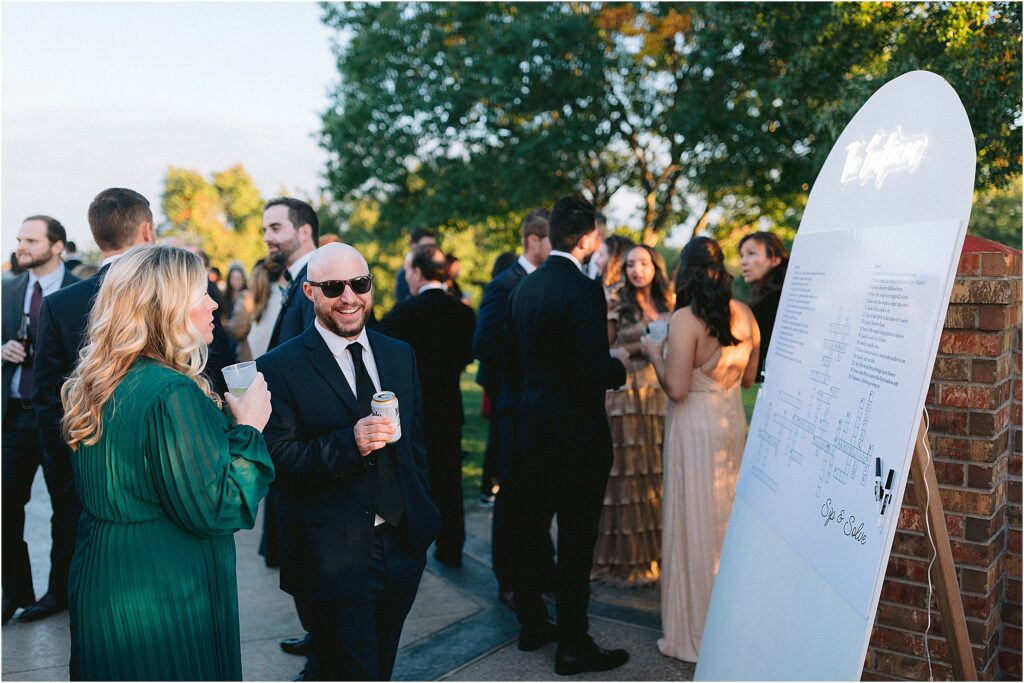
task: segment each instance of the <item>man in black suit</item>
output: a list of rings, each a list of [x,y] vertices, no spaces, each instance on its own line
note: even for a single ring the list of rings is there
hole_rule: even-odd
[[[411,296],[410,287],[406,280],[406,269],[416,248],[420,246],[431,245],[437,245],[435,233],[428,230],[420,228],[415,230],[411,233],[409,245],[410,249],[404,260],[402,269],[396,274],[395,287],[395,300],[396,304],[401,303]]]
[[[263,238],[268,250],[267,260],[283,269],[283,278],[289,285],[283,294],[268,346],[268,351],[299,335],[311,326],[315,317],[313,303],[303,295],[303,284],[307,278],[307,264],[319,241],[319,218],[308,203],[290,197],[277,197],[265,203],[263,220],[264,232]],[[280,567],[280,521],[278,517],[278,493],[276,485],[272,484],[264,503],[263,531],[259,551],[268,567]],[[279,645],[288,654],[307,656],[313,651],[307,625],[302,622],[308,633],[298,638],[285,639]],[[308,673],[308,663],[299,677],[300,681]]]
[[[3,423],[2,468],[2,581],[3,589],[2,624],[11,619],[18,608],[28,607],[35,602],[28,548],[24,540],[25,504],[30,500],[32,484],[37,470],[44,460],[37,419],[31,405],[34,366],[32,353],[38,334],[39,317],[44,296],[79,281],[64,265],[60,255],[65,246],[66,232],[61,223],[52,217],[37,215],[26,219],[19,230],[17,256],[19,263],[26,271],[2,284],[2,415]],[[55,587],[67,582],[67,565],[62,563],[60,506],[64,498],[59,482],[51,478],[49,469],[44,467],[44,476],[54,509],[51,528],[52,546],[50,584]]]
[[[552,248],[548,235],[549,211],[539,208],[529,212],[522,222],[520,230],[523,250],[517,261],[496,276],[485,289],[479,309],[473,340],[473,354],[480,361],[477,381],[487,392],[491,402],[489,446],[493,445],[496,454],[495,471],[497,481],[501,484],[507,479],[508,463],[514,452],[515,436],[515,414],[519,399],[517,389],[511,386],[506,376],[505,359],[508,353],[509,338],[507,325],[509,296],[518,284],[544,262]],[[518,554],[509,528],[505,521],[506,498],[499,489],[492,517],[492,565],[499,587],[499,600],[511,606],[512,594],[508,566],[516,561]],[[545,576],[552,576],[553,564],[545,572]],[[550,546],[546,555],[550,559],[554,552]]]
[[[102,267],[96,275],[45,297],[40,314],[39,335],[35,350],[32,403],[38,420],[44,447],[44,471],[49,468],[49,476],[61,486],[60,513],[55,501],[53,526],[60,529],[61,543],[54,542],[56,557],[51,553],[51,563],[62,566],[63,575],[55,582],[52,575],[48,593],[20,616],[21,620],[41,618],[66,609],[67,569],[73,553],[80,507],[73,486],[70,454],[62,436],[60,423],[64,413],[59,390],[77,362],[93,300],[111,263],[134,246],[155,243],[155,231],[149,203],[141,194],[125,188],[110,188],[98,194],[89,207],[88,219],[94,239],[103,256]]]
[[[311,325],[314,318],[313,304],[302,293],[309,258],[316,248],[319,237],[319,224],[317,215],[311,206],[305,202],[293,198],[279,197],[267,202],[264,209],[264,241],[268,249],[268,258],[285,266],[284,276],[289,285],[283,297],[280,311],[276,320],[269,345],[269,350],[300,334]]]
[[[433,244],[418,246],[404,272],[413,295],[393,308],[378,324],[376,331],[409,343],[415,351],[423,397],[423,423],[429,467],[431,494],[441,513],[442,522],[435,551],[438,560],[450,567],[461,566],[465,531],[462,486],[462,428],[464,417],[460,385],[460,374],[472,359],[471,347],[475,321],[472,309],[446,293],[443,283],[447,280],[448,264],[444,253]]]
[[[413,602],[426,561],[425,554],[441,523],[438,511],[430,498],[427,459],[422,426],[422,402],[415,355],[410,345],[364,327],[372,309],[372,279],[365,259],[351,246],[335,242],[318,249],[309,263],[309,281],[304,284],[304,295],[315,303],[316,321],[309,329],[256,360],[272,392],[273,413],[263,433],[276,468],[282,525],[281,588],[295,597],[301,618],[313,636],[312,678],[316,680],[389,680],[404,621]],[[395,432],[386,418],[371,415],[371,395],[380,390],[395,392],[400,410],[400,439],[389,445]]]
[[[610,352],[607,334],[605,297],[601,285],[582,274],[582,261],[597,249],[603,234],[594,226],[594,206],[584,200],[567,196],[556,203],[548,220],[552,252],[543,265],[521,283],[511,295],[509,307],[512,338],[509,361],[511,376],[521,378],[522,391],[517,420],[517,453],[510,463],[508,483],[510,522],[515,528],[522,560],[514,574],[515,607],[521,626],[520,645],[539,646],[554,636],[541,595],[543,578],[540,565],[553,515],[558,517],[556,596],[558,622],[555,672],[561,675],[608,670],[624,664],[629,658],[624,650],[607,651],[597,646],[588,634],[589,579],[606,482],[612,462],[611,436],[605,409],[605,391],[625,383],[624,351]]]

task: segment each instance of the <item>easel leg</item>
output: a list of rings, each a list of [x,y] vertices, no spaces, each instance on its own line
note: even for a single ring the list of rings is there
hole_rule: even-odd
[[[957,681],[977,681],[977,677],[958,584],[934,466],[925,447],[927,434],[922,418],[911,464],[911,471],[915,487],[915,494],[923,519],[927,521],[926,532],[930,529],[937,555],[935,563],[937,572],[935,585],[950,663]],[[930,494],[926,502],[925,485]]]

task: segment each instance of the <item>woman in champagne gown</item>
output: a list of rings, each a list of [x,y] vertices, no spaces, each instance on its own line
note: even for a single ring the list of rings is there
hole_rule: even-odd
[[[745,436],[746,422],[739,388],[753,385],[757,370],[759,335],[754,315],[746,305],[731,299],[731,275],[725,270],[721,250],[716,241],[702,237],[691,240],[682,251],[676,279],[676,307],[664,345],[644,336],[642,344],[669,399],[665,421],[662,568],[661,598],[663,637],[657,643],[662,654],[687,661],[697,662],[702,634],[732,503]]]
[[[643,354],[639,340],[649,324],[660,319],[666,321],[674,299],[661,255],[647,245],[634,245],[624,253],[622,270],[624,276],[617,296],[612,299],[608,316],[610,344],[629,350],[626,385],[606,393],[606,407],[613,440],[614,459],[607,484],[595,553],[593,576],[620,586],[638,586],[656,582],[659,576],[662,518],[662,447],[666,398],[650,363]]]
[[[212,336],[215,304],[206,292],[206,271],[199,258],[183,250],[165,246],[134,249],[111,266],[98,293],[82,358],[62,391],[65,436],[72,450],[75,485],[83,507],[69,581],[72,680],[242,680],[233,532],[253,526],[258,505],[275,473],[261,431],[270,415],[270,396],[260,374],[242,398],[227,397],[236,424],[224,415],[201,373]]]

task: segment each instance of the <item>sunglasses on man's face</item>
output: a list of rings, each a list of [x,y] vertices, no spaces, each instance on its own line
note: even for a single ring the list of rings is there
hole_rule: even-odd
[[[332,280],[320,282],[307,281],[310,286],[319,287],[326,298],[337,298],[343,294],[346,286],[350,287],[355,294],[365,294],[371,290],[373,275],[367,275],[347,280]]]

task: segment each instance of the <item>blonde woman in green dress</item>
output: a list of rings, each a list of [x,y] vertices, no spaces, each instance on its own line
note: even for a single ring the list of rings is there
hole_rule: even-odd
[[[202,372],[212,336],[214,303],[206,293],[206,272],[199,258],[177,247],[138,247],[117,260],[106,274],[90,316],[87,340],[77,366],[60,393],[65,407],[64,434],[71,449],[76,488],[83,507],[69,581],[72,680],[241,680],[234,532],[254,525],[258,503],[275,474],[261,432],[270,415],[270,395],[260,374],[241,399],[226,396],[234,421],[226,417]]]

